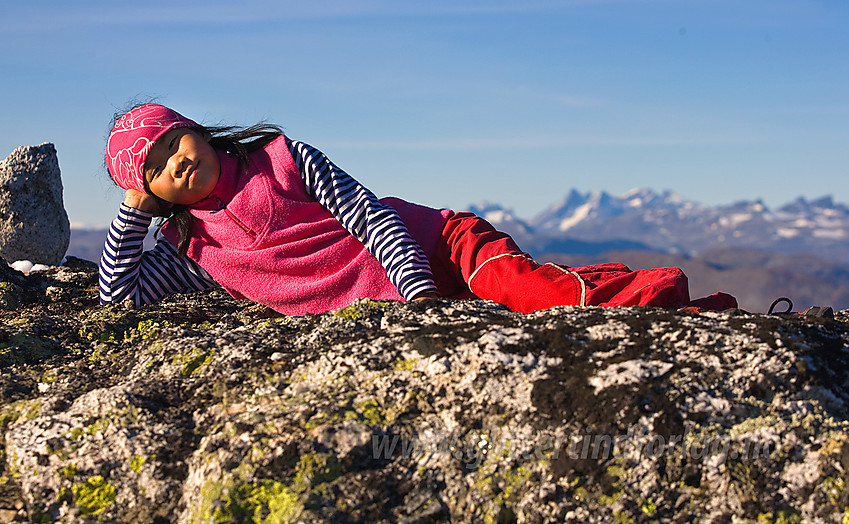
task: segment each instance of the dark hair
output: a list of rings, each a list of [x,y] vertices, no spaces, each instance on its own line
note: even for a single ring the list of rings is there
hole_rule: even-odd
[[[233,155],[237,158],[242,169],[247,170],[249,162],[249,154],[262,149],[284,133],[279,126],[262,122],[248,127],[228,126],[215,127],[211,126],[192,127],[192,130],[204,136],[211,136],[209,143],[216,150],[222,150]],[[189,211],[191,206],[185,205],[173,205],[171,209],[171,215],[159,224],[157,231],[168,222],[172,222],[177,229],[179,239],[177,250],[180,255],[186,255],[195,219]]]

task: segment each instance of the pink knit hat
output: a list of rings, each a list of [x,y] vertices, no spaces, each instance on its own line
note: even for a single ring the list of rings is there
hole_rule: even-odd
[[[157,104],[146,104],[135,108],[120,117],[111,131],[107,143],[106,161],[109,172],[115,182],[124,189],[134,189],[145,192],[143,176],[145,158],[157,139],[172,129],[183,127],[199,127],[197,123],[164,106]]]

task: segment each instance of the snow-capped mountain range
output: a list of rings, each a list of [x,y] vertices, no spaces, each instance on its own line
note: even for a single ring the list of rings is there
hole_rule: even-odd
[[[739,248],[763,250],[778,253],[809,253],[827,259],[849,263],[849,206],[836,202],[829,196],[813,200],[801,198],[773,210],[760,201],[744,201],[712,207],[686,200],[672,192],[657,193],[647,189],[636,189],[618,197],[604,192],[581,193],[573,189],[560,201],[527,222],[519,218],[511,211],[496,204],[484,203],[471,207],[473,211],[484,217],[497,227],[514,235],[522,247],[535,254],[564,252],[597,253],[612,249],[638,249],[693,255],[715,248]]]

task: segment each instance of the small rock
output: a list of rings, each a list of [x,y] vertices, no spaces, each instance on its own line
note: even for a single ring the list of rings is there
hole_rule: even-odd
[[[46,296],[52,301],[54,302],[58,301],[62,299],[64,293],[62,288],[57,286],[48,286],[45,291]]]
[[[28,260],[38,263],[55,265],[60,263],[68,247],[70,239],[70,223],[63,204],[63,190],[57,154],[53,144],[45,143],[38,146],[19,147],[0,163],[0,256],[8,260]]]

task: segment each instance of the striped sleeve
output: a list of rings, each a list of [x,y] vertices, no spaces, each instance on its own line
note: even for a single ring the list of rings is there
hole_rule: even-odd
[[[356,238],[362,242],[384,267],[390,280],[404,298],[408,300],[425,293],[436,291],[429,262],[420,246],[412,237],[395,209],[380,202],[374,194],[331,162],[321,151],[301,142],[288,140],[287,144],[294,160],[299,169],[308,192],[320,203]]]
[[[117,217],[110,225],[99,267],[100,304],[118,303],[131,298],[136,306],[153,303],[172,293],[199,291],[217,285],[208,273],[193,260],[179,255],[174,247],[165,238],[160,238],[153,249],[143,252],[143,242],[152,218],[151,214],[122,204]]]

